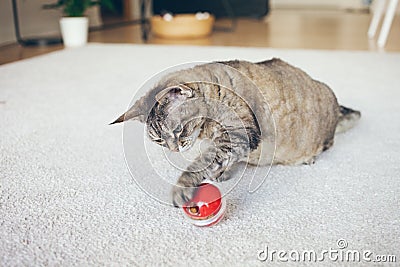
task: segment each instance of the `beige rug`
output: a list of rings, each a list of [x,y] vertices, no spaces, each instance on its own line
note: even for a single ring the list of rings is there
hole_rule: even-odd
[[[400,143],[399,139],[400,125],[400,54],[383,54],[362,52],[306,51],[246,48],[183,47],[92,44],[80,49],[66,50],[0,67],[0,266],[146,266],[162,265],[181,266],[261,266],[286,260],[294,265],[307,264],[307,251],[313,251],[322,265],[347,265],[346,258],[331,257],[323,251],[335,251],[338,256],[355,250],[361,255],[360,266],[366,264],[365,251],[370,251],[370,261],[376,260],[378,255],[395,255],[400,262]],[[268,179],[255,194],[246,194],[247,183],[241,183],[227,198],[227,217],[218,225],[211,228],[197,228],[185,222],[178,210],[152,200],[134,183],[125,164],[122,145],[122,125],[108,126],[128,105],[137,88],[152,75],[172,65],[190,61],[205,61],[231,59],[262,60],[277,56],[305,70],[315,78],[325,82],[333,88],[342,104],[361,110],[363,114],[362,120],[354,129],[337,137],[334,147],[319,157],[313,166],[273,167]],[[138,138],[143,139],[143,133],[138,131]]]

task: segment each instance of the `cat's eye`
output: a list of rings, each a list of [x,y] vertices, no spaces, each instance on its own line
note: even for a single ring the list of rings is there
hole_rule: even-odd
[[[156,139],[153,140],[153,141],[158,144],[161,145],[165,144],[165,140],[164,140],[160,138]]]
[[[186,147],[186,146],[190,145],[191,141],[192,140],[186,139],[188,140],[184,140],[180,142],[180,143],[182,147]]]
[[[178,125],[173,131],[174,134],[178,134],[182,132],[183,128],[182,129],[182,125]]]

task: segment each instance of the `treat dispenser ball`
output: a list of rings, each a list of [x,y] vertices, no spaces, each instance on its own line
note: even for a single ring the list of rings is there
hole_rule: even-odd
[[[192,224],[202,227],[214,225],[221,221],[224,216],[226,208],[226,203],[224,198],[222,198],[221,193],[218,187],[212,183],[204,182],[196,190],[194,196],[190,201],[183,206],[184,214]]]

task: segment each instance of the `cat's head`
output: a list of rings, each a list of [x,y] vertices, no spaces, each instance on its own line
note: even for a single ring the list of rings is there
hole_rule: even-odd
[[[159,145],[166,147],[172,151],[184,151],[191,147],[198,137],[205,119],[207,110],[204,106],[201,98],[196,95],[195,90],[188,85],[182,84],[172,86],[168,86],[165,88],[153,90],[140,99],[125,113],[118,118],[114,123],[130,120],[138,120],[146,124],[147,133],[150,139]]]

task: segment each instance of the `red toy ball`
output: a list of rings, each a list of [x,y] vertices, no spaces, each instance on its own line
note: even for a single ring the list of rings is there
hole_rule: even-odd
[[[204,182],[198,187],[192,200],[185,204],[183,207],[184,214],[185,214],[191,223],[197,226],[211,226],[216,224],[221,221],[225,213],[226,207],[225,201],[222,197],[220,191],[217,186],[211,183]]]

